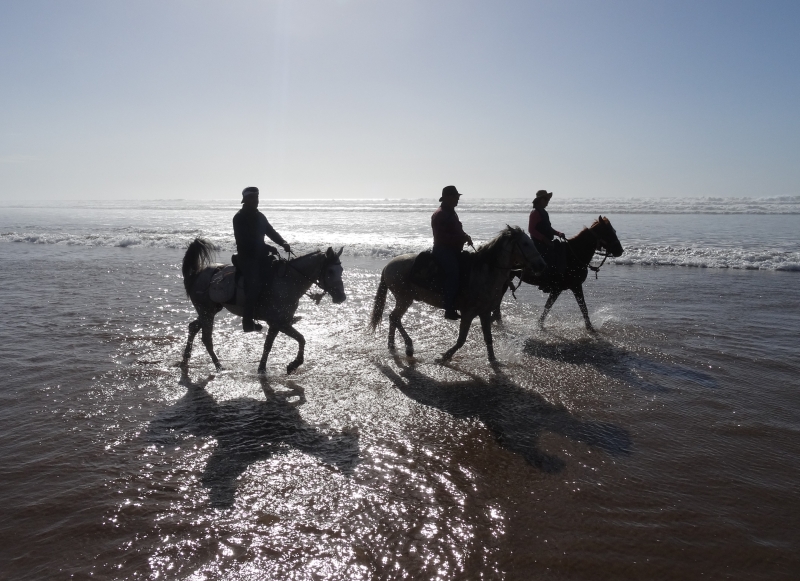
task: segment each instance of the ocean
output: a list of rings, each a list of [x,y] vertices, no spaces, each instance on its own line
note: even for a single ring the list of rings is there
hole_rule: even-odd
[[[477,321],[463,349],[446,366],[435,359],[456,340],[457,327],[429,306],[414,305],[404,319],[417,349],[413,359],[388,353],[386,317],[374,335],[365,329],[382,268],[393,256],[430,247],[430,218],[436,200],[262,200],[260,208],[297,253],[342,246],[346,303],[300,301],[298,329],[307,339],[305,362],[292,376],[284,374],[297,343],[279,335],[262,378],[256,372],[264,335],[241,333],[239,318],[218,314],[213,340],[224,369],[218,373],[198,340],[187,374],[177,367],[194,311],[183,290],[179,263],[188,243],[199,235],[217,244],[222,262],[234,251],[231,223],[238,201],[163,200],[0,206],[2,385],[0,389],[0,578],[5,579],[565,579],[796,579],[800,570],[800,240],[800,196],[764,198],[624,199],[553,200],[549,208],[554,226],[572,236],[602,213],[613,225],[626,252],[587,279],[584,288],[596,335],[587,334],[574,297],[562,294],[541,331],[536,324],[547,296],[526,285],[503,300],[503,321],[493,327],[499,369],[490,367]],[[462,198],[457,212],[476,243],[488,241],[507,224],[526,227],[531,200]]]

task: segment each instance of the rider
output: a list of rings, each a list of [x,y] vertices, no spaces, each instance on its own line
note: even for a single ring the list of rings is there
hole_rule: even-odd
[[[563,253],[559,250],[554,251],[553,237],[565,238],[564,233],[556,230],[552,227],[548,213],[545,209],[554,193],[543,190],[539,190],[536,194],[532,204],[534,209],[530,212],[528,231],[537,249],[542,257],[549,266],[554,267],[559,274],[563,274],[565,263]]]
[[[273,228],[262,213],[258,211],[259,191],[257,187],[246,187],[242,193],[242,207],[233,218],[233,225],[238,255],[237,266],[244,277],[245,302],[242,322],[243,332],[251,332],[257,330],[254,320],[256,304],[261,290],[266,282],[271,262],[275,259],[273,255],[277,254],[277,250],[263,241],[265,235],[278,244],[288,253],[291,247]]]
[[[459,287],[459,256],[465,243],[473,246],[471,237],[464,232],[455,210],[461,195],[454,186],[450,185],[442,189],[442,195],[439,199],[441,205],[433,214],[431,219],[434,241],[432,254],[445,273],[444,296],[445,319],[458,320],[460,316],[454,306]]]

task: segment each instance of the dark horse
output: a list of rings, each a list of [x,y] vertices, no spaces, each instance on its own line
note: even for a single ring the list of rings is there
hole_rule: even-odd
[[[346,300],[342,279],[341,248],[337,254],[329,247],[325,253],[318,251],[287,261],[281,261],[273,276],[267,301],[259,302],[256,312],[256,319],[267,321],[268,327],[263,354],[258,367],[258,373],[265,373],[267,358],[277,335],[281,332],[296,340],[299,346],[296,358],[287,367],[287,373],[291,373],[303,363],[305,339],[293,326],[294,314],[299,304],[299,300],[314,283],[331,295],[333,302],[338,304]],[[213,349],[212,333],[215,315],[224,307],[238,316],[242,316],[244,301],[242,285],[238,285],[230,302],[220,303],[213,300],[209,292],[213,275],[226,265],[211,263],[215,248],[210,242],[197,238],[189,246],[183,259],[182,270],[186,292],[200,316],[189,325],[189,333],[181,365],[184,369],[188,366],[194,338],[198,331],[202,331],[202,341],[218,371],[222,367]]]
[[[543,327],[545,319],[556,300],[564,290],[570,290],[574,295],[584,318],[587,331],[595,332],[589,317],[582,286],[587,277],[589,269],[596,269],[600,267],[591,267],[590,263],[595,254],[602,251],[607,256],[620,257],[624,252],[615,230],[607,218],[600,216],[590,227],[584,229],[576,236],[566,241],[566,267],[563,274],[559,274],[548,268],[544,273],[539,274],[527,268],[523,270],[520,277],[523,282],[539,287],[542,291],[550,293],[538,324]],[[499,305],[493,316],[496,321],[500,319]]]
[[[481,247],[473,254],[468,255],[469,262],[468,283],[463,286],[455,302],[462,315],[457,343],[441,356],[443,361],[451,359],[455,352],[463,346],[472,322],[476,316],[480,317],[484,337],[490,362],[495,362],[490,317],[492,309],[501,299],[508,281],[511,270],[525,267],[534,272],[544,269],[546,265],[529,237],[518,227],[508,227],[495,238]],[[382,271],[380,283],[375,297],[370,326],[373,332],[381,320],[386,303],[387,291],[391,290],[395,298],[395,307],[389,317],[388,348],[395,351],[395,330],[399,331],[405,342],[407,356],[413,355],[413,344],[400,319],[415,300],[424,302],[439,308],[443,307],[442,291],[423,287],[413,282],[411,274],[417,255],[407,254],[392,259]]]

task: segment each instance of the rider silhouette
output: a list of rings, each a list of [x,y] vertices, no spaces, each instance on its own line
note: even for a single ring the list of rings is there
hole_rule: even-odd
[[[563,274],[565,267],[565,257],[561,249],[556,247],[553,242],[554,237],[566,238],[564,233],[556,230],[551,226],[549,215],[545,209],[554,193],[544,190],[539,190],[536,194],[533,204],[534,210],[530,213],[528,230],[533,242],[542,257],[549,266],[554,268],[559,274]]]
[[[245,302],[242,322],[243,332],[251,332],[258,329],[254,321],[255,309],[259,295],[267,279],[268,272],[277,250],[263,241],[265,235],[278,244],[288,253],[291,247],[273,228],[262,213],[258,211],[259,191],[257,187],[246,187],[242,193],[242,207],[233,218],[233,226],[238,255],[237,267],[244,277]]]
[[[445,319],[458,320],[460,316],[454,306],[459,287],[459,256],[465,243],[473,246],[471,237],[464,232],[455,210],[460,196],[455,186],[450,185],[443,188],[440,199],[441,205],[433,214],[431,219],[434,241],[432,254],[445,273],[444,296]]]

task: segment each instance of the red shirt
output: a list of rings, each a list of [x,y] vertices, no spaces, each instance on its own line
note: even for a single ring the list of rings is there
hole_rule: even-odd
[[[442,207],[439,207],[433,214],[431,218],[431,223],[433,231],[434,242],[434,246],[442,246],[450,248],[460,252],[467,241],[469,237],[464,232],[462,226],[454,209]]]

